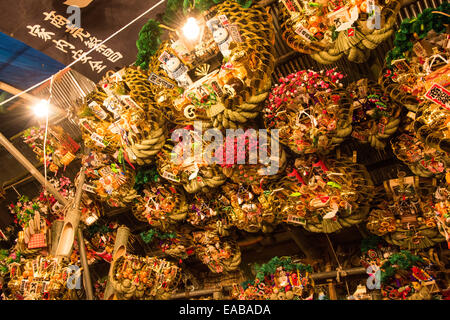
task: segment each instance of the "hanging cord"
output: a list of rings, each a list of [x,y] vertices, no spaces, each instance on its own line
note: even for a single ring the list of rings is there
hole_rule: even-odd
[[[83,54],[77,59],[55,74],[56,75],[65,70],[69,68],[81,60],[86,58],[88,54],[89,54],[96,50],[106,42],[108,41],[124,30],[150,12],[160,5],[165,2],[165,0],[161,0],[150,8],[123,27],[98,44],[88,51]],[[18,97],[38,87],[46,82],[52,78],[48,78],[44,80],[17,94],[12,97],[1,102],[0,105],[1,106]]]
[[[46,115],[46,121],[44,139],[44,147],[43,145],[44,151],[44,161],[43,159],[44,165],[44,191],[46,191],[47,177],[47,169],[46,146],[48,131],[48,113],[50,112],[47,112]],[[50,79],[49,93],[49,97],[47,101],[49,107],[52,99],[52,91],[54,76],[52,75]]]
[[[328,234],[325,234],[326,236],[333,253],[337,263],[338,263],[337,274],[337,281],[340,282],[340,278],[341,274],[344,278],[347,274],[343,269],[338,259],[337,255],[329,238]],[[350,296],[350,293],[347,281],[348,280],[344,279],[348,296]]]

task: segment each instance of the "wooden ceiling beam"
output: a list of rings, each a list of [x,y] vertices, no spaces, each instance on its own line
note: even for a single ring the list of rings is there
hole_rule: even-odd
[[[0,89],[14,95],[20,94],[23,90],[21,90],[10,85],[6,83],[2,82],[0,82]],[[28,93],[24,93],[20,96],[24,99],[31,102],[35,103],[40,101],[40,99]]]

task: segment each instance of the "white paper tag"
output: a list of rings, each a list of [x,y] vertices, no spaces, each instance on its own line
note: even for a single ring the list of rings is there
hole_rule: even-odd
[[[198,165],[196,164],[194,165],[194,169],[193,171],[189,177],[188,179],[191,180],[195,179],[197,177],[199,170]]]
[[[88,226],[92,224],[99,219],[98,218],[95,214],[91,214],[93,215],[88,216],[85,221],[85,222]]]
[[[91,185],[85,184],[83,184],[82,189],[83,190],[88,192],[93,193],[95,194],[96,192],[95,187]]]
[[[416,116],[416,113],[415,113],[411,111],[410,110],[407,114],[407,118],[408,117],[414,120],[415,120]]]
[[[425,49],[420,42],[416,42],[413,46],[413,50],[415,54],[419,57],[426,57],[427,53]]]
[[[240,35],[239,29],[237,25],[229,25],[228,29],[233,40],[234,41],[239,43],[242,42],[242,39]]]
[[[171,56],[168,52],[164,51],[159,57],[158,60],[163,63],[165,63],[169,60]]]
[[[114,174],[113,173],[111,169],[111,167],[107,166],[108,167],[104,167],[99,170],[98,171],[100,175],[104,177],[110,175]]]
[[[305,225],[306,223],[305,219],[294,215],[288,215],[287,222],[301,225]]]
[[[104,100],[103,104],[106,108],[108,110],[112,113],[113,113],[114,119],[116,119],[120,118],[120,113],[119,115],[118,109],[116,105],[118,102],[116,98],[114,97],[109,97]]]
[[[323,216],[323,219],[331,219],[335,217],[337,213],[339,208],[338,207],[337,205],[333,206],[332,207],[332,211],[329,212]]]
[[[148,81],[154,84],[163,86],[169,89],[171,89],[175,86],[174,85],[163,78],[159,76],[154,73],[151,73],[148,79]]]
[[[349,12],[348,8],[344,6],[340,9],[336,11],[332,12],[327,15],[327,17],[331,24],[335,26],[336,27],[336,31],[344,31],[351,27],[351,26],[355,20],[356,21],[358,17],[358,9],[355,5],[351,10],[353,11]],[[355,14],[355,8],[356,10],[356,17]]]
[[[180,179],[178,177],[171,173],[166,171],[164,171],[162,175],[163,178],[173,181],[178,182],[180,182]]]
[[[104,143],[103,142],[103,136],[101,136],[94,132],[94,133],[91,134],[90,138],[99,146],[103,148],[105,148],[106,147]]]
[[[88,106],[97,117],[101,120],[105,120],[108,116],[106,112],[104,111],[96,101],[92,101]]]

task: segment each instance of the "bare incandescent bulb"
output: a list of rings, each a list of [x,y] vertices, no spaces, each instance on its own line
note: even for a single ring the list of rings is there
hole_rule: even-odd
[[[183,29],[183,34],[187,39],[192,40],[196,40],[198,37],[200,33],[200,27],[196,19],[192,17],[190,17],[189,19],[188,17],[186,24],[183,26],[182,31]]]

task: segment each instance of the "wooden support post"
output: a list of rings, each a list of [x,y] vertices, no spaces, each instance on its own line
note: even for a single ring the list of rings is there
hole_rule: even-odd
[[[330,300],[337,300],[337,296],[333,279],[327,279],[328,285],[329,296]],[[329,272],[332,270],[330,260],[329,258],[326,264],[325,271]]]
[[[0,82],[0,89],[14,95],[18,94],[22,92],[22,90],[16,88],[3,82]],[[33,102],[31,103],[36,103],[40,101],[40,99],[28,93],[23,93],[21,96],[28,101]]]
[[[68,257],[70,254],[80,220],[81,212],[79,206],[81,201],[81,197],[83,190],[82,188],[84,184],[85,177],[84,170],[81,170],[79,181],[76,188],[75,200],[72,206],[68,211],[65,217],[62,231],[56,252],[56,256],[61,257]],[[84,246],[84,242],[82,242],[79,247]]]
[[[124,226],[120,226],[117,231],[115,243],[112,256],[111,267],[113,264],[113,262],[122,256],[125,255],[128,241],[130,234],[130,229]],[[104,300],[112,300],[115,298],[114,291],[109,278],[113,276],[112,274],[113,270],[110,266],[110,271],[109,269],[107,284],[104,295]]]
[[[94,300],[93,289],[90,276],[89,267],[87,259],[85,246],[83,234],[81,228],[77,228],[78,235],[77,233],[79,245],[79,252],[81,263],[83,267],[84,273],[83,271],[84,286],[86,294],[87,300]]]
[[[56,252],[60,237],[64,222],[60,220],[56,220],[52,223],[51,228],[51,240],[50,255],[52,256],[56,256]]]
[[[56,200],[64,206],[68,204],[68,202],[51,184],[46,181],[44,177],[34,166],[31,162],[27,159],[23,155],[4,135],[0,133],[0,144],[2,144],[8,152],[32,174],[40,184],[45,185],[47,190],[55,196]]]

